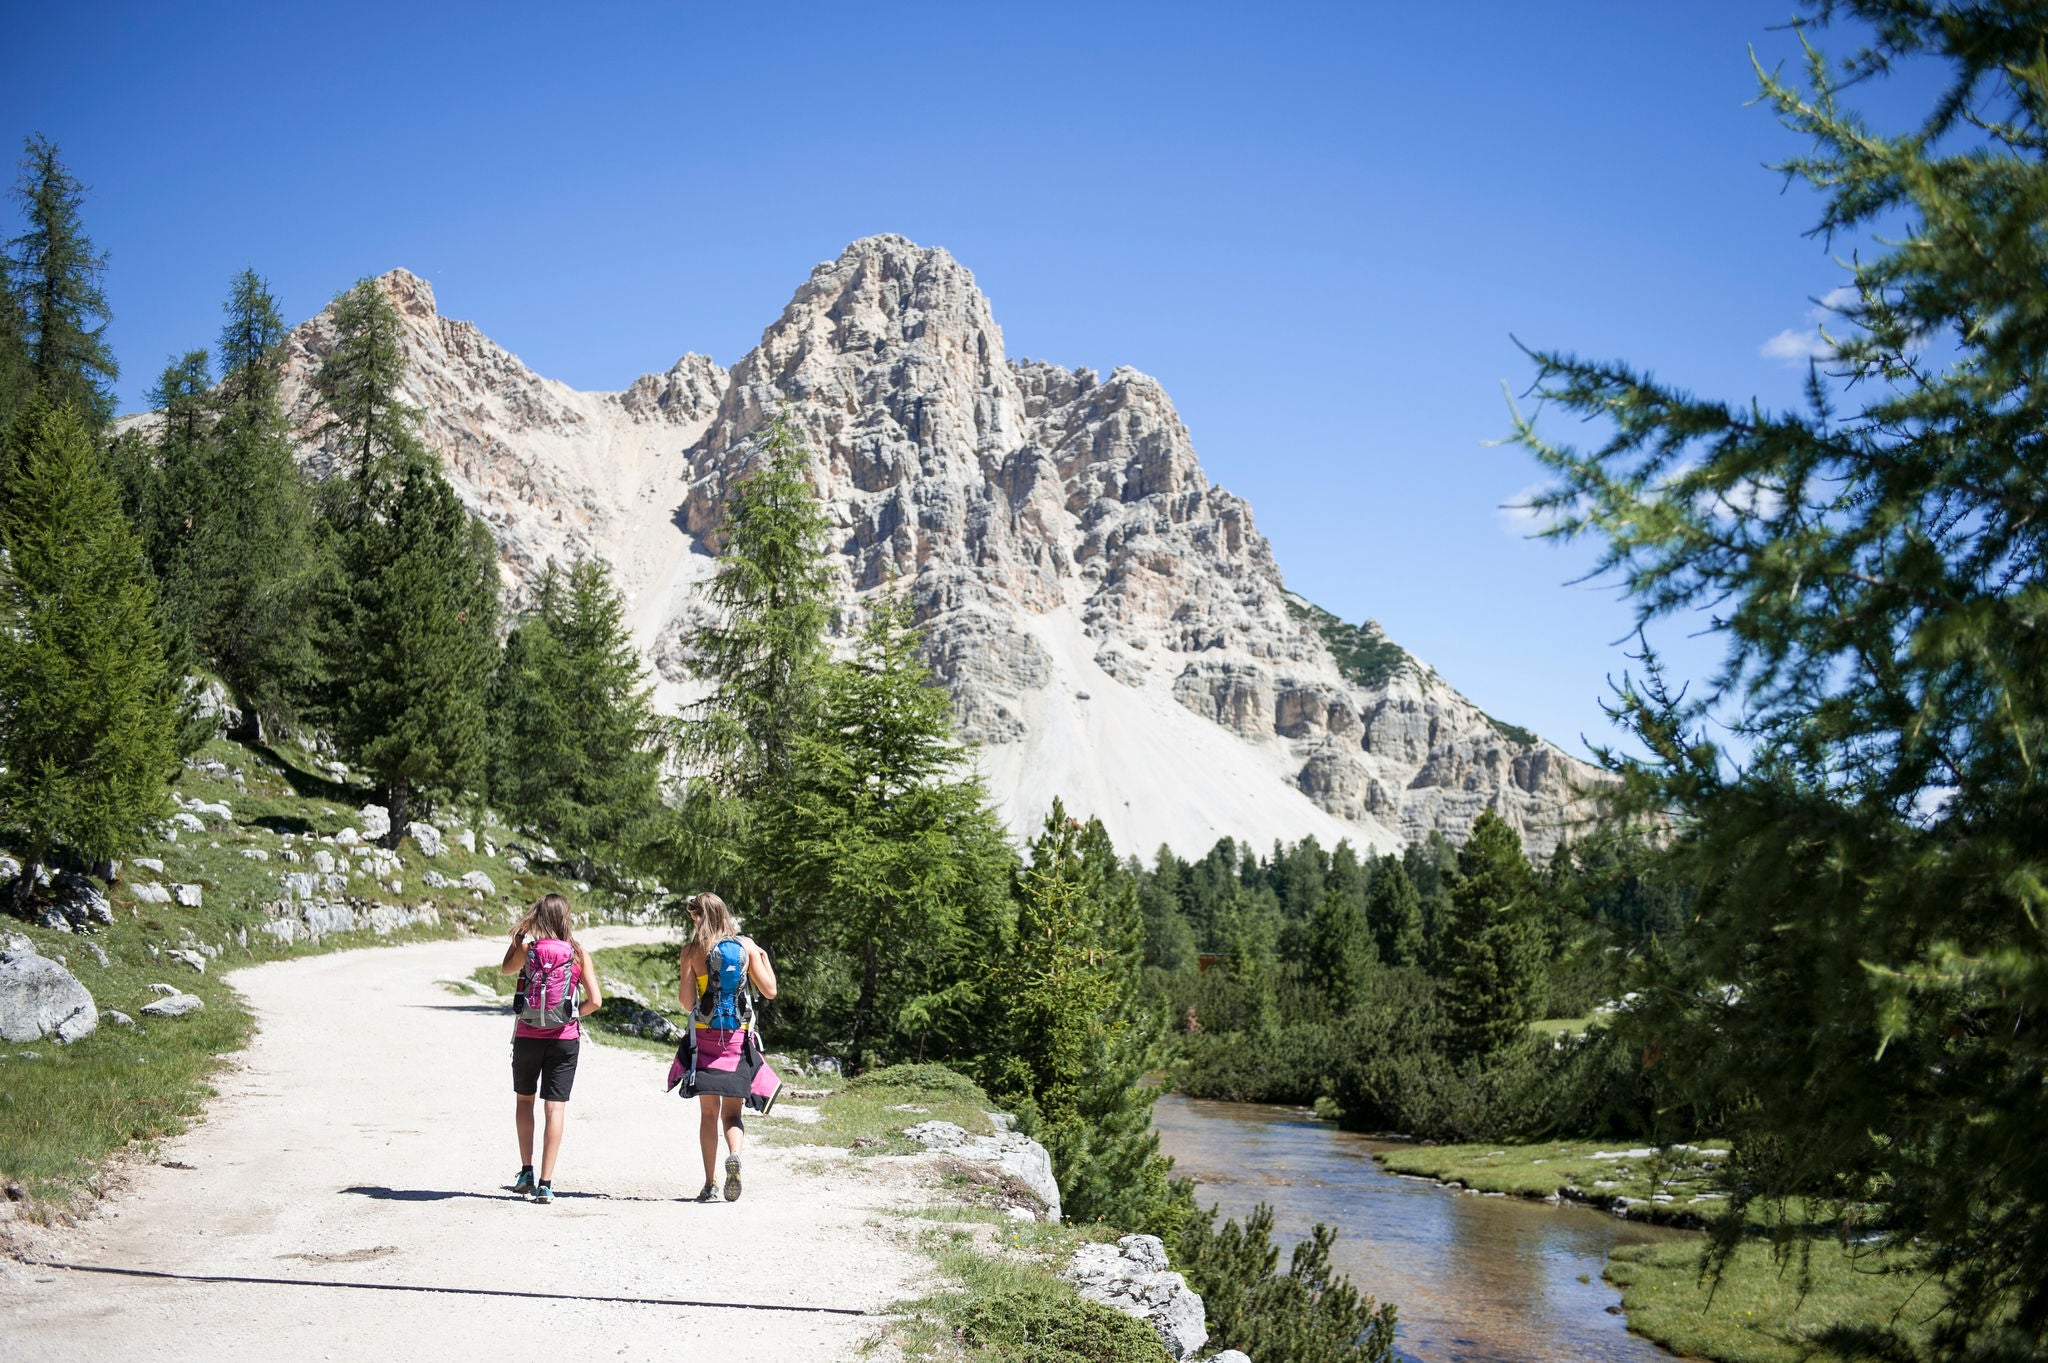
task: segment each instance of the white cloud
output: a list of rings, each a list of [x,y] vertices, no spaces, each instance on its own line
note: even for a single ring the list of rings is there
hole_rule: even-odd
[[[1822,336],[1821,327],[1830,321],[1839,318],[1844,308],[1858,300],[1860,294],[1854,285],[1840,285],[1824,294],[1805,314],[1806,328],[1782,330],[1759,347],[1761,356],[1793,365],[1803,365],[1813,360],[1828,361],[1836,356],[1835,348]]]
[[[1804,364],[1811,360],[1826,360],[1834,358],[1835,350],[1823,337],[1817,327],[1797,330],[1786,329],[1767,340],[1760,349],[1760,355],[1795,365]]]
[[[1551,487],[1548,483],[1534,483],[1520,490],[1496,510],[1504,527],[1518,538],[1529,538],[1540,534],[1555,521],[1555,512],[1540,509],[1533,504],[1534,500]]]

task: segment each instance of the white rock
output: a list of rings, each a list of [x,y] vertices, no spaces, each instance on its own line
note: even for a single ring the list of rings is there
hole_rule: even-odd
[[[528,871],[529,865],[526,859],[518,854],[514,853],[506,856],[505,860],[508,867],[515,875],[524,874]]]
[[[312,872],[295,871],[280,874],[279,879],[281,885],[287,894],[298,899],[311,899],[318,891],[318,877]]]
[[[176,828],[191,832],[203,831],[205,824],[195,815],[184,811],[180,811],[172,816],[171,821]]]
[[[240,855],[249,860],[260,862],[266,862],[270,859],[267,850],[259,848],[246,848],[241,850]]]
[[[127,1028],[134,1028],[136,1024],[131,1016],[121,1011],[109,1009],[104,1015],[106,1019],[116,1025]]]
[[[1251,1363],[1251,1359],[1242,1351],[1232,1349],[1221,1351],[1211,1356],[1205,1363]]]
[[[174,883],[171,887],[173,896],[179,905],[193,908],[200,907],[202,902],[202,888],[199,884],[185,883]]]
[[[99,1014],[89,990],[63,965],[31,951],[0,950],[0,1039],[16,1043],[48,1040],[64,1045],[91,1034],[97,1028]]]
[[[176,986],[167,983],[157,982],[148,986],[150,990],[161,996],[170,996],[184,992]]]
[[[455,833],[451,840],[467,854],[474,855],[477,847],[477,841],[475,831],[468,829],[464,829]]]
[[[161,859],[148,857],[136,857],[131,860],[134,866],[160,875],[165,872],[165,864]]]
[[[455,883],[437,871],[430,869],[422,873],[421,880],[427,887],[437,889],[449,887]]]
[[[143,1006],[140,1011],[146,1016],[161,1017],[179,1017],[204,1008],[204,1002],[199,996],[182,993],[174,993]]]
[[[1208,1340],[1202,1298],[1188,1287],[1182,1275],[1170,1270],[1162,1241],[1154,1235],[1125,1235],[1113,1246],[1098,1243],[1081,1246],[1062,1275],[1072,1281],[1080,1294],[1152,1324],[1171,1357],[1184,1360],[1200,1350]]]
[[[372,841],[380,840],[389,834],[391,825],[389,810],[384,806],[374,804],[363,807],[360,812],[360,825],[362,838]]]
[[[429,823],[414,821],[407,825],[406,834],[412,838],[419,847],[423,855],[430,857],[438,857],[444,848],[439,830]]]
[[[196,799],[186,804],[185,808],[195,814],[205,814],[232,822],[233,816],[232,809],[223,802],[208,803]]]
[[[170,949],[165,954],[171,958],[186,964],[198,972],[205,973],[207,957],[199,951],[187,949]]]
[[[141,902],[156,904],[165,904],[171,902],[171,892],[161,884],[154,882],[131,882],[129,888],[134,898]]]
[[[495,884],[487,874],[480,870],[471,870],[462,876],[459,883],[463,887],[479,891],[487,895],[493,895],[497,892]]]
[[[322,875],[332,874],[336,868],[335,856],[323,848],[315,850],[311,859],[315,870]]]
[[[1048,1152],[1037,1141],[1013,1132],[972,1136],[954,1122],[928,1121],[904,1129],[905,1136],[928,1149],[939,1150],[964,1159],[991,1163],[1020,1182],[1045,1204],[1047,1220],[1057,1221],[1061,1214],[1060,1194]]]
[[[362,840],[356,829],[352,827],[344,827],[334,835],[334,841],[337,846],[352,847],[358,845]]]

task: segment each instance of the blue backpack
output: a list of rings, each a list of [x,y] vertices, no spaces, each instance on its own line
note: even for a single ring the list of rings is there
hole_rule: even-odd
[[[707,952],[706,969],[707,984],[692,1015],[695,1021],[709,1028],[735,1031],[750,1027],[753,1021],[753,1002],[747,987],[746,951],[739,941],[728,938],[717,943]]]

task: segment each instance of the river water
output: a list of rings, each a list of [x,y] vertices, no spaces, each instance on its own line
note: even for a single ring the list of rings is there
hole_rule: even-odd
[[[1620,1294],[1600,1278],[1606,1256],[1614,1246],[1679,1236],[1678,1232],[1632,1223],[1583,1207],[1466,1194],[1382,1171],[1371,1152],[1388,1146],[1337,1130],[1297,1108],[1193,1100],[1163,1094],[1154,1109],[1163,1152],[1176,1159],[1177,1173],[1195,1178],[1199,1203],[1241,1220],[1261,1201],[1272,1204],[1283,1269],[1292,1246],[1318,1220],[1340,1227],[1333,1263],[1362,1290],[1398,1306],[1398,1343],[1406,1358],[1424,1363],[1668,1363],[1674,1356],[1627,1330],[1622,1316],[1608,1313]]]

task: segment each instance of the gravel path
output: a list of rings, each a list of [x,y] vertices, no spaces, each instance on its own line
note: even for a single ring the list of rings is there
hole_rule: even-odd
[[[105,1211],[72,1230],[37,1234],[30,1248],[44,1263],[0,1266],[0,1352],[13,1361],[404,1359],[492,1355],[649,1360],[709,1347],[780,1360],[849,1360],[879,1327],[873,1316],[737,1308],[727,1303],[869,1312],[918,1292],[931,1271],[875,1215],[907,1194],[886,1173],[814,1148],[752,1146],[743,1200],[726,1206],[687,1203],[701,1182],[693,1111],[661,1089],[667,1062],[649,1053],[585,1044],[552,1207],[534,1206],[503,1191],[516,1168],[506,1010],[435,982],[497,961],[495,944],[477,939],[335,953],[254,967],[230,977],[255,1008],[260,1031],[201,1125],[165,1147]],[[591,947],[660,939],[658,930],[603,928],[583,935]],[[135,1276],[48,1268],[50,1261],[178,1276]]]

